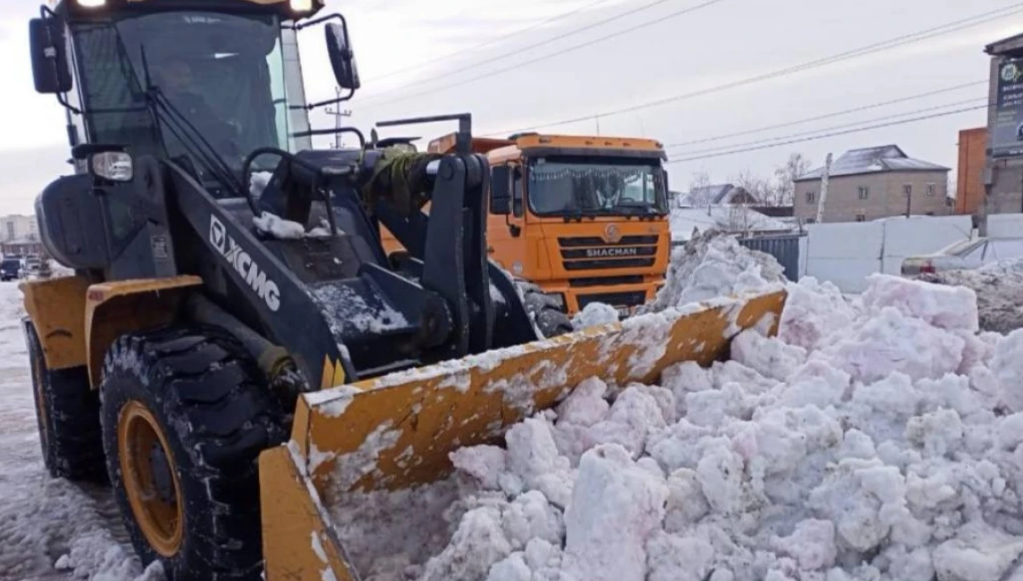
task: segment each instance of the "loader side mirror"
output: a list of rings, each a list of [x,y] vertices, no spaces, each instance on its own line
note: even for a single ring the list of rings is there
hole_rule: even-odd
[[[506,215],[510,214],[511,193],[510,190],[510,168],[506,165],[492,167],[492,173],[490,199],[490,213],[496,215]]]
[[[359,89],[361,85],[355,59],[345,23],[334,23],[326,24],[325,28],[328,53],[337,84],[341,88],[353,91]]]
[[[42,94],[61,94],[70,91],[72,87],[72,79],[67,59],[65,33],[63,22],[55,18],[35,18],[30,21],[30,47],[34,82],[36,91]]]

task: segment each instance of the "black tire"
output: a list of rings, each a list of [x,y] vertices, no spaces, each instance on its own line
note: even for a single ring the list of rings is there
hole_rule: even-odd
[[[262,450],[283,443],[285,432],[280,425],[281,415],[269,394],[262,374],[236,341],[217,329],[171,328],[143,334],[127,334],[116,341],[106,356],[101,390],[103,439],[109,473],[121,513],[135,549],[145,565],[159,558],[169,579],[176,581],[260,579],[262,568],[260,506],[257,457]]]
[[[57,370],[47,369],[39,338],[33,324],[27,320],[23,322],[29,356],[33,391],[42,455],[46,469],[52,477],[84,482],[105,483],[107,479],[101,433],[98,393],[89,385],[87,368],[83,366]]]
[[[544,338],[550,338],[574,331],[571,321],[560,305],[553,299],[544,294],[539,288],[534,285],[526,283],[519,283],[523,296],[526,310],[540,331]]]

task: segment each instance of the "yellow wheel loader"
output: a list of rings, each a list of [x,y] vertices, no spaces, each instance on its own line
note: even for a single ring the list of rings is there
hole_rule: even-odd
[[[505,426],[554,403],[589,375],[620,383],[653,379],[670,363],[691,359],[707,363],[726,355],[729,337],[781,310],[781,293],[663,316],[541,339],[509,275],[487,259],[485,206],[489,175],[485,159],[463,147],[444,156],[368,147],[358,131],[359,149],[316,151],[310,136],[338,132],[309,128],[308,110],[350,98],[360,85],[344,17],[321,14],[322,0],[62,0],[42,9],[29,28],[36,91],[56,96],[66,110],[73,171],[50,182],[35,202],[41,238],[48,254],[75,275],[23,283],[26,334],[46,468],[57,478],[110,481],[128,532],[143,563],[159,561],[170,579],[358,580],[326,507],[353,490],[394,490],[443,478],[451,469],[447,454],[457,447],[498,440]],[[296,37],[311,29],[324,30],[332,70],[344,97],[310,104],[304,94]],[[408,251],[398,259],[385,255],[379,235],[383,224]],[[264,187],[253,187],[256,172],[270,172]],[[455,116],[465,127],[463,144],[470,143],[468,116]]]

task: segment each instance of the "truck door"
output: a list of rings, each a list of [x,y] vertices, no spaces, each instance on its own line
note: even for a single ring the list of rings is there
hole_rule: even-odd
[[[499,264],[513,275],[521,275],[525,257],[524,208],[523,182],[521,168],[512,164],[505,164],[512,167],[511,175],[512,183],[512,210],[510,215],[498,215],[490,214],[488,218],[488,253],[490,258]]]

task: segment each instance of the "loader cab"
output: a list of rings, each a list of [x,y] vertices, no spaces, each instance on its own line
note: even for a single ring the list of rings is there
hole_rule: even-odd
[[[104,278],[167,275],[176,270],[173,256],[165,256],[171,232],[144,232],[154,224],[169,225],[163,192],[153,188],[153,172],[161,171],[156,160],[172,160],[189,172],[215,199],[244,202],[247,188],[241,185],[244,161],[253,150],[270,147],[292,153],[313,148],[297,42],[299,31],[323,5],[322,0],[223,0],[201,3],[184,0],[61,0],[30,22],[31,52],[35,86],[39,93],[55,95],[67,112],[67,129],[76,175],[60,177],[48,186],[36,203],[42,241],[58,261],[79,270],[104,270]],[[345,38],[331,44],[333,24],[326,24],[329,53],[340,84],[359,86]],[[279,161],[271,156],[253,160],[252,170],[272,171]]]
[[[80,143],[121,145],[134,159],[147,154],[162,158],[192,157],[183,142],[192,128],[231,169],[239,172],[245,155],[256,148],[270,146],[293,152],[312,148],[306,105],[297,51],[296,30],[288,23],[298,16],[283,3],[221,2],[199,10],[195,5],[171,0],[148,0],[130,3],[65,0],[47,17],[33,21],[33,36],[43,41],[48,37],[52,42],[51,47],[33,47],[33,54],[45,57],[36,61],[37,88],[58,94],[69,106],[68,132],[72,147]],[[155,116],[150,98],[157,92],[170,108],[166,116],[185,116],[192,127],[174,127]],[[196,159],[189,159],[203,179],[213,174]],[[45,86],[47,66],[56,66],[55,82]],[[45,61],[46,50],[57,50],[57,58]]]

